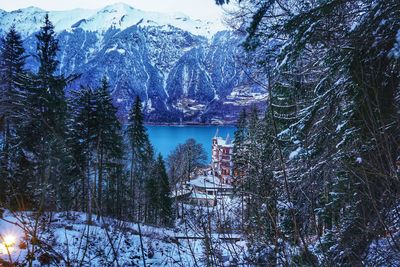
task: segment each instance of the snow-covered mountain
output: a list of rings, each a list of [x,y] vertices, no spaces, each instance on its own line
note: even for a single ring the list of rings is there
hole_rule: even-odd
[[[55,26],[61,48],[58,55],[60,63],[59,71],[64,74],[81,73],[81,78],[71,87],[78,87],[80,83],[95,86],[104,74],[109,77],[113,97],[123,118],[126,114],[136,94],[140,95],[146,108],[148,121],[165,122],[193,121],[195,122],[232,121],[243,105],[247,105],[249,101],[234,101],[238,87],[252,103],[254,99],[251,97],[254,93],[259,94],[257,100],[262,99],[264,94],[253,84],[237,59],[244,54],[240,47],[243,36],[227,30],[220,22],[194,20],[183,14],[176,13],[170,14],[142,11],[122,3],[118,3],[98,10],[77,9],[66,11],[46,11],[35,7],[31,7],[9,12],[0,10],[0,34],[3,35],[14,23],[25,39],[25,43],[28,54],[34,54],[36,46],[34,34],[39,30],[46,12]],[[28,63],[29,68],[35,70],[38,64],[32,56]]]
[[[64,11],[48,11],[50,20],[54,23],[56,32],[68,31],[70,32],[78,28],[88,31],[104,33],[111,27],[122,30],[134,25],[141,26],[163,26],[168,25],[182,29],[196,35],[211,36],[217,32],[225,28],[220,22],[216,22],[197,20],[193,20],[184,14],[180,13],[161,13],[145,11],[140,10],[123,3],[112,4],[99,10],[93,9],[76,9]],[[2,29],[6,29],[15,24],[20,32],[25,35],[29,35],[35,32],[42,25],[43,15],[48,12],[36,7],[29,7],[10,12],[0,10],[2,17],[0,24]]]

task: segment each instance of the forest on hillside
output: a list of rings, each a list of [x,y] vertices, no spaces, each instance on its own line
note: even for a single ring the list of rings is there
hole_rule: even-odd
[[[252,70],[248,76],[268,91],[268,102],[264,111],[255,106],[240,113],[233,141],[233,195],[223,197],[214,205],[199,206],[179,202],[177,185],[188,182],[206,163],[203,148],[192,139],[179,146],[165,159],[155,154],[145,127],[141,100],[138,96],[132,106],[127,123],[119,121],[110,95],[108,79],[104,77],[95,88],[83,85],[66,95],[65,88],[79,77],[79,73],[68,76],[59,73],[56,57],[59,47],[53,24],[47,15],[36,37],[36,55],[26,55],[20,33],[12,26],[2,40],[0,48],[0,251],[0,266],[31,266],[48,264],[54,266],[394,266],[400,265],[400,30],[400,3],[395,0],[344,1],[278,0],[215,0],[219,6],[234,2],[236,8],[227,11],[226,20],[229,25],[246,36],[242,45],[247,55],[240,63]],[[1,228],[6,225],[24,237],[9,243]],[[39,63],[38,71],[25,68],[26,57],[35,57]]]
[[[240,191],[248,198],[245,231],[257,250],[261,248],[269,249],[268,257],[271,265],[293,265],[356,266],[365,265],[394,266],[399,264],[399,193],[399,85],[400,3],[396,1],[351,1],[331,0],[327,1],[239,1],[240,8],[231,18],[233,25],[244,26],[247,36],[244,45],[260,68],[254,78],[266,76],[268,80],[269,105],[266,111],[243,113],[238,123],[238,130],[235,135],[235,163],[241,174],[238,178]],[[288,261],[288,244],[299,249]],[[373,247],[377,250],[375,258],[368,253],[373,243],[379,239],[380,243]]]

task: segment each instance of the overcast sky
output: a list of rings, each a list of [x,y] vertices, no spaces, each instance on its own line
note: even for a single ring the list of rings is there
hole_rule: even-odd
[[[122,0],[124,1],[116,0],[41,0],[0,0],[0,8],[9,11],[31,6],[35,6],[47,10],[65,10],[77,8],[82,8],[97,9],[114,3],[123,2],[136,8],[149,11],[166,12],[182,12],[195,19],[207,19],[211,20],[220,19],[222,16],[222,9],[215,4],[215,0]]]

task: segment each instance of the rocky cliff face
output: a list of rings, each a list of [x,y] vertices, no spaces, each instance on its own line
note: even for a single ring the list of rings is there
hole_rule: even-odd
[[[182,14],[162,14],[138,10],[123,4],[117,4],[98,10],[89,10],[53,11],[48,14],[53,22],[59,39],[60,49],[58,55],[60,63],[59,71],[64,74],[81,73],[82,77],[70,86],[77,89],[81,83],[96,87],[104,74],[108,77],[112,86],[111,91],[115,103],[119,108],[120,117],[125,117],[135,96],[139,95],[143,101],[148,121],[155,122],[231,122],[235,119],[239,110],[250,103],[263,104],[266,94],[251,81],[237,58],[242,54],[240,44],[243,37],[233,32],[225,30],[223,26],[216,23],[193,20]],[[35,32],[40,28],[42,20],[46,11],[33,7],[10,12],[1,11],[0,34],[4,34],[13,23],[26,39],[25,43],[28,53],[35,53]],[[38,67],[33,57],[29,59],[28,67],[34,70]]]

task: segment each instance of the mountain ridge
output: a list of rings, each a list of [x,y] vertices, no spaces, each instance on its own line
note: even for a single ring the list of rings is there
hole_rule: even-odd
[[[41,27],[40,22],[45,13],[48,13],[50,19],[54,24],[56,32],[69,31],[79,27],[85,30],[89,30],[96,31],[100,30],[105,31],[111,26],[122,30],[133,25],[154,26],[171,25],[196,35],[206,36],[210,37],[218,31],[227,29],[222,23],[215,21],[208,21],[196,19],[192,19],[185,14],[180,12],[164,13],[149,11],[144,11],[133,7],[124,3],[120,2],[97,9],[91,9],[77,8],[69,10],[46,11],[46,10],[33,6],[11,11],[3,11],[8,15],[0,21],[0,29],[9,28],[12,24],[16,24],[16,29],[25,37],[35,32],[35,28]]]
[[[147,122],[173,123],[180,122],[203,123],[231,123],[236,120],[239,109],[255,103],[263,106],[265,101],[257,101],[266,98],[266,92],[249,78],[239,59],[244,55],[241,45],[244,35],[228,30],[220,30],[208,22],[193,20],[182,14],[168,15],[152,12],[144,12],[124,4],[119,3],[95,10],[77,9],[70,11],[45,11],[33,7],[6,13],[0,21],[0,33],[5,33],[14,22],[25,39],[24,44],[28,54],[35,54],[35,32],[39,30],[43,17],[47,13],[54,24],[59,42],[60,50],[57,56],[60,63],[58,72],[68,75],[74,73],[82,74],[80,79],[70,86],[67,91],[78,88],[82,85],[97,86],[102,76],[106,75],[110,81],[110,89],[114,102],[118,107],[120,118],[126,118],[134,97],[138,94],[143,101]],[[32,56],[27,63],[27,68],[36,71],[38,64]]]

